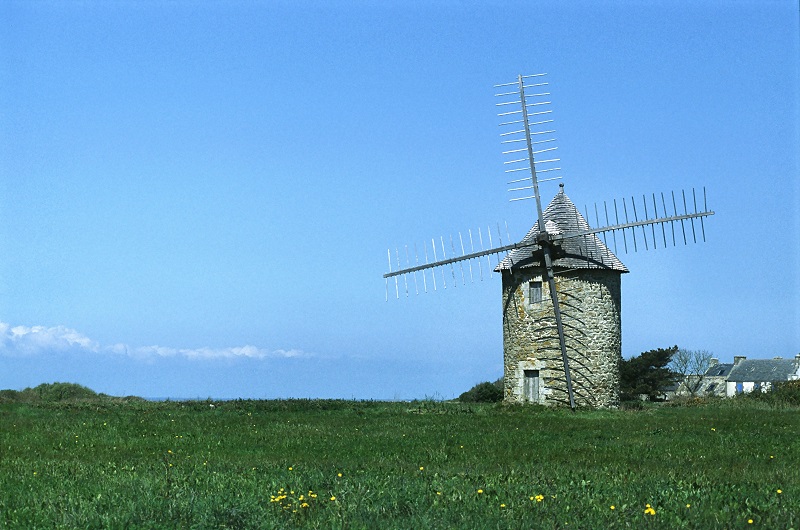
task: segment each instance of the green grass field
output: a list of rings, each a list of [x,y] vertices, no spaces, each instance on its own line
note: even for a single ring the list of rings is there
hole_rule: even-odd
[[[99,398],[81,402],[33,403],[0,403],[0,528],[581,528],[800,528],[800,408],[774,408],[762,403],[736,400],[691,407],[660,407],[634,411],[577,411],[435,402],[399,403],[305,400],[154,403]]]

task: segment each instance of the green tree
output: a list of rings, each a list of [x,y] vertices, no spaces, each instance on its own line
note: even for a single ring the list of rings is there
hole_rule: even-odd
[[[662,348],[646,351],[637,356],[627,360],[623,359],[620,365],[620,385],[621,399],[626,400],[635,399],[638,395],[647,394],[651,399],[662,393],[665,389],[679,379],[679,375],[672,371],[668,366],[673,356],[678,350],[677,345],[669,348]]]

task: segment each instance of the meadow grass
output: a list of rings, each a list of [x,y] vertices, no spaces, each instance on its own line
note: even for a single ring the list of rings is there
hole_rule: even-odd
[[[754,402],[729,401],[694,407],[662,407],[631,411],[576,411],[434,402],[401,403],[307,400],[150,403],[97,400],[34,404],[0,403],[0,528],[705,528],[797,528],[800,524],[800,414],[797,408],[777,408]]]

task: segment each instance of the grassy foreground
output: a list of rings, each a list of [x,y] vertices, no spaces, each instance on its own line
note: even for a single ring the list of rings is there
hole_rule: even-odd
[[[800,411],[737,401],[693,407],[666,407],[636,411],[570,411],[428,402],[394,403],[304,400],[158,403],[102,399],[83,402],[40,404],[0,403],[0,528],[671,528],[800,528]]]

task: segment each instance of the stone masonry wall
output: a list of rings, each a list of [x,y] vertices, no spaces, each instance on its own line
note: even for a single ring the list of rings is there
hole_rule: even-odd
[[[558,293],[576,405],[595,408],[617,407],[619,402],[619,364],[621,359],[620,272],[594,269],[566,272],[556,276],[556,288]],[[504,400],[510,403],[523,403],[529,401],[525,393],[525,372],[538,375],[535,402],[545,405],[569,405],[563,363],[549,290],[543,267],[503,272]],[[541,302],[530,301],[529,281],[542,281]]]

